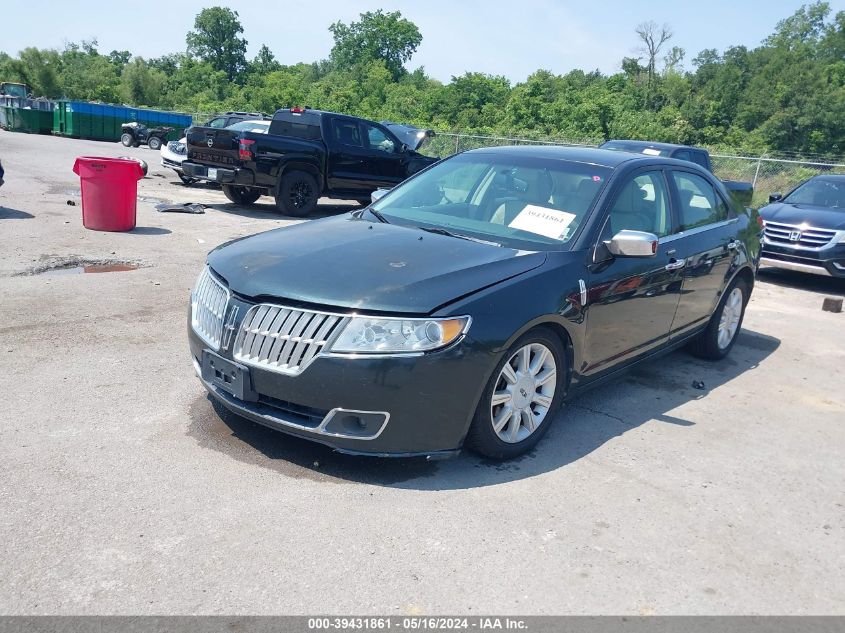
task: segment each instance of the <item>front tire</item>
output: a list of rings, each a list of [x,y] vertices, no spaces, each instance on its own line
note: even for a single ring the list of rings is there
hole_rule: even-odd
[[[301,171],[293,171],[283,176],[280,184],[279,191],[276,197],[276,206],[278,211],[283,214],[295,217],[304,217],[313,212],[316,208],[319,195],[319,189],[317,181],[311,174]]]
[[[533,448],[548,430],[563,400],[566,370],[566,354],[560,339],[550,330],[541,327],[526,333],[512,345],[497,365],[481,397],[466,439],[467,447],[484,456],[495,459],[509,459],[525,453]]]
[[[249,205],[257,201],[261,195],[261,190],[231,185],[227,184],[223,184],[222,189],[225,196],[232,202],[239,205]]]
[[[726,289],[706,329],[694,340],[690,343],[689,350],[695,356],[706,359],[717,360],[724,358],[730,351],[735,343],[742,325],[746,306],[750,297],[750,290],[746,281],[737,278]]]
[[[151,150],[160,150],[161,146],[162,146],[162,142],[161,138],[153,136],[148,139],[148,145]]]
[[[121,143],[126,147],[132,147],[134,142],[134,137],[129,133],[123,133],[121,136]]]

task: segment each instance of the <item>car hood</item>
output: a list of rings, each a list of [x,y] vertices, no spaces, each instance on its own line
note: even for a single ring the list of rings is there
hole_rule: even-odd
[[[801,204],[797,205],[782,203],[774,203],[760,209],[760,216],[766,221],[795,225],[805,224],[818,228],[833,230],[845,230],[845,209],[814,206]]]
[[[447,303],[540,266],[546,259],[546,253],[520,251],[422,231],[418,229],[342,216],[309,222],[270,231],[222,245],[209,254],[208,263],[215,272],[225,279],[235,293],[257,300],[286,300],[366,311],[426,314]]]

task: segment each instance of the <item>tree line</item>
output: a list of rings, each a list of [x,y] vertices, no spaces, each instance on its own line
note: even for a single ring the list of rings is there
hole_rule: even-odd
[[[420,125],[441,131],[598,141],[614,138],[632,138],[720,147],[741,151],[836,156],[845,155],[845,10],[833,15],[826,1],[805,5],[777,23],[773,33],[754,49],[742,45],[701,51],[686,63],[686,50],[672,45],[672,28],[645,21],[632,34],[642,46],[638,56],[624,58],[616,74],[577,70],[561,75],[540,69],[515,85],[504,77],[468,71],[445,84],[426,75],[424,68],[410,70],[405,67],[423,40],[418,27],[398,12],[370,11],[348,24],[337,22],[328,27],[335,42],[326,60],[283,65],[264,44],[254,59],[246,59],[247,42],[237,11],[220,7],[203,8],[186,38],[186,50],[145,60],[125,50],[100,53],[96,40],[67,44],[63,50],[26,48],[15,57],[0,52],[0,81],[26,82],[35,96],[120,103],[189,112],[256,111],[271,113],[277,108],[298,105]]]

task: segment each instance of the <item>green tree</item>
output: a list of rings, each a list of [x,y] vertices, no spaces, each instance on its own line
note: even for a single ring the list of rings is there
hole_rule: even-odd
[[[202,10],[195,18],[194,29],[187,34],[186,39],[189,54],[209,63],[215,70],[224,72],[229,81],[234,81],[246,67],[246,54],[247,40],[240,36],[243,31],[238,12],[224,7],[210,7]]]
[[[121,75],[119,92],[123,102],[138,105],[156,107],[161,103],[164,90],[168,78],[162,71],[151,67],[141,57],[136,57],[124,67]]]
[[[253,61],[250,63],[249,72],[253,74],[264,75],[279,70],[281,66],[271,51],[266,45],[262,45]]]
[[[84,41],[80,44],[69,43],[61,55],[61,83],[64,94],[69,98],[73,99],[97,101],[112,103],[119,101],[119,78],[117,70],[107,57],[99,54],[96,49],[96,41]]]
[[[394,79],[401,77],[405,72],[403,64],[409,60],[422,41],[422,35],[415,24],[401,16],[399,11],[385,13],[381,10],[360,14],[360,20],[347,25],[337,21],[328,28],[335,39],[330,58],[338,68],[347,69],[361,63],[376,60],[382,60]]]

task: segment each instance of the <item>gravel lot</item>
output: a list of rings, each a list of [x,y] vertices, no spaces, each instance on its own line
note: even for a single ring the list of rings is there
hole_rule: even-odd
[[[729,359],[713,365],[680,352],[643,366],[617,382],[595,389],[566,408],[533,455],[499,465],[468,454],[443,462],[356,459],[253,425],[212,406],[195,376],[188,356],[185,325],[188,294],[208,250],[220,242],[294,222],[275,214],[269,200],[250,209],[235,208],[215,189],[185,186],[157,164],[158,152],[102,143],[0,132],[0,152],[8,182],[0,191],[0,335],[2,411],[0,421],[0,614],[308,614],[485,614],[845,614],[845,315],[820,311],[824,296],[845,296],[845,282],[781,273],[761,274],[738,343]],[[143,156],[150,164],[150,176],[139,183],[138,228],[129,234],[102,233],[83,229],[73,159],[77,155],[125,156]],[[138,262],[142,269],[108,274],[42,275],[21,274],[79,260]],[[210,204],[205,215],[161,214],[152,207],[159,200]],[[319,214],[344,213],[351,205],[326,201]]]

